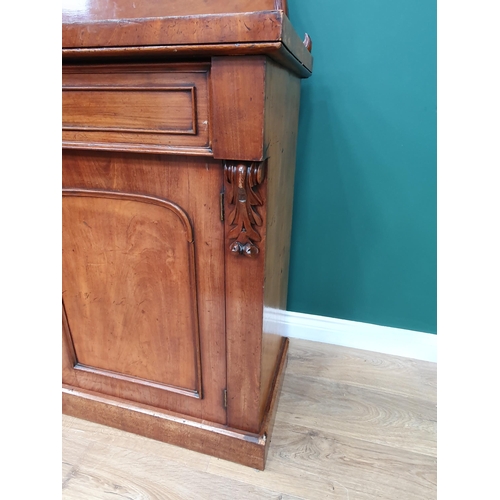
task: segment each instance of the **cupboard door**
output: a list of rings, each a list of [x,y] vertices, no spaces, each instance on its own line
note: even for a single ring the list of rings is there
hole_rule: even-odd
[[[64,336],[66,361],[62,379],[66,384],[222,423],[226,422],[222,396],[225,385],[223,227],[220,217],[219,196],[222,184],[221,164],[212,160],[109,153],[78,154],[69,152],[63,158],[63,300],[66,319]]]

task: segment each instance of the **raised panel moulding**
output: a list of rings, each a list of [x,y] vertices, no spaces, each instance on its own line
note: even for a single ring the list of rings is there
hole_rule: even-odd
[[[63,234],[64,240],[63,265],[63,295],[73,350],[73,368],[99,376],[162,389],[198,398],[201,394],[200,348],[193,236],[193,229],[186,213],[174,203],[154,197],[115,192],[71,189],[63,191]],[[153,270],[157,278],[153,280],[149,278]]]
[[[196,110],[195,87],[179,87],[159,86],[155,87],[137,86],[101,86],[71,86],[63,87],[62,100],[64,121],[62,126],[62,130],[85,131],[118,132],[168,134],[183,134],[196,135]],[[134,105],[140,100],[141,106]],[[169,112],[158,112],[163,109]]]
[[[63,113],[62,136],[64,148],[140,152],[158,152],[170,154],[188,153],[198,155],[212,155],[209,128],[209,66],[205,63],[168,63],[152,64],[76,65],[64,65],[62,77],[62,109]]]
[[[282,331],[285,336],[295,338],[320,342],[421,360],[433,362],[437,362],[437,335],[428,333],[346,320],[269,308],[265,308],[264,316],[268,331]]]

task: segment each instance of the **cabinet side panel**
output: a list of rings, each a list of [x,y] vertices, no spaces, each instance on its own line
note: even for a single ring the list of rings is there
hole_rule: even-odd
[[[299,107],[300,99],[300,78],[268,59],[266,69],[265,145],[268,168],[267,177],[267,213],[264,300],[264,325],[262,343],[261,387],[260,410],[262,416],[266,405],[275,371],[279,362],[283,324],[279,320],[280,312],[286,310],[287,298],[291,230]]]

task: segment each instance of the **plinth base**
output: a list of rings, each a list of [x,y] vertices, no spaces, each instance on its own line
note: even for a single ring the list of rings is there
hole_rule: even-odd
[[[153,407],[77,388],[63,384],[63,413],[69,415],[157,440],[258,469],[263,471],[270,441],[287,359],[289,339],[283,338],[280,360],[275,374],[260,433],[254,434],[217,424],[208,424],[203,421]]]

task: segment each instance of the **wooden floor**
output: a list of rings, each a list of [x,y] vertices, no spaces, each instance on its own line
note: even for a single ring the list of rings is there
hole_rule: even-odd
[[[248,500],[366,500],[370,499],[405,500],[431,500],[436,498],[436,364],[308,341],[291,339],[289,358],[266,468],[263,472],[67,416],[63,416],[63,499]]]

